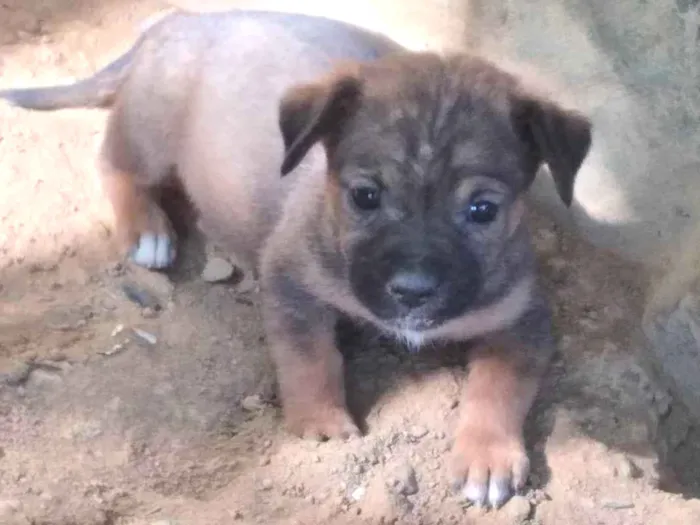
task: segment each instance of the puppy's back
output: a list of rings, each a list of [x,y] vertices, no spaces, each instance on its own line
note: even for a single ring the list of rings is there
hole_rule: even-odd
[[[199,57],[201,52],[227,35],[246,38],[245,27],[253,23],[266,29],[271,38],[282,29],[296,39],[324,49],[329,56],[340,58],[372,59],[398,48],[397,44],[382,36],[345,23],[324,18],[292,13],[234,10],[221,13],[199,14],[175,11],[153,17],[143,24],[140,37],[127,51],[91,76],[72,83],[41,87],[12,88],[0,90],[0,98],[13,105],[27,109],[49,111],[70,108],[108,107],[113,104],[125,80],[132,75],[135,62],[141,62],[146,72],[146,79],[178,70],[181,74],[192,72],[192,59]],[[183,80],[175,74],[171,80]],[[148,65],[156,67],[149,71]]]
[[[156,174],[164,171],[175,155],[184,123],[199,110],[193,101],[203,89],[210,98],[221,99],[218,116],[224,119],[226,110],[240,119],[242,115],[227,93],[250,98],[259,90],[260,96],[254,98],[276,107],[276,101],[271,93],[280,93],[290,82],[308,79],[312,74],[327,70],[334,59],[370,60],[399,49],[399,45],[384,36],[342,22],[320,17],[279,12],[234,10],[229,12],[203,13],[173,12],[146,28],[128,65],[128,71],[121,73],[120,85],[113,97],[121,139],[136,149],[131,152],[138,171]]]
[[[329,71],[336,59],[371,60],[400,49],[399,45],[380,35],[338,21],[296,14],[253,11],[233,11],[227,13],[175,14],[165,23],[158,24],[144,43],[118,96],[110,125],[116,129],[112,136],[125,137],[130,149],[128,171],[146,174],[150,183],[175,167],[194,205],[207,210],[202,215],[203,225],[210,235],[235,248],[238,256],[254,264],[261,243],[279,218],[282,204],[293,177],[280,179],[283,145],[277,121],[280,96],[293,84],[309,81]],[[301,170],[323,173],[325,169],[322,156],[311,154]]]

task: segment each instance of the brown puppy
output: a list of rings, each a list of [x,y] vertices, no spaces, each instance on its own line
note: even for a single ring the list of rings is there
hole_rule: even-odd
[[[370,63],[347,67],[324,80],[290,89],[281,102],[280,124],[285,144],[284,175],[294,168],[314,143],[324,144],[328,173],[299,177],[286,202],[285,213],[269,240],[263,258],[264,303],[269,339],[276,360],[287,422],[298,434],[333,437],[358,432],[345,407],[341,359],[333,342],[333,328],[339,312],[369,321],[415,347],[427,341],[477,341],[462,399],[462,419],[454,441],[453,474],[465,497],[477,503],[502,504],[527,478],[528,460],[523,444],[523,423],[554,348],[547,305],[537,288],[533,255],[523,214],[523,195],[543,162],[547,162],[563,202],[571,204],[575,177],[591,143],[591,125],[585,117],[528,94],[513,77],[477,57],[400,53]]]
[[[430,341],[477,342],[463,396],[461,423],[455,438],[453,474],[464,496],[477,503],[502,504],[525,480],[529,468],[522,435],[523,423],[554,347],[547,304],[537,288],[533,256],[523,215],[523,195],[543,162],[548,164],[564,203],[571,203],[575,176],[591,144],[590,124],[584,116],[528,94],[513,77],[477,57],[408,53],[386,39],[336,22],[310,17],[237,12],[202,15],[173,15],[154,25],[129,53],[88,81],[69,87],[6,91],[0,95],[22,106],[45,109],[113,104],[103,148],[104,179],[126,247],[136,242],[132,257],[145,266],[164,267],[172,263],[174,242],[167,218],[148,193],[169,174],[175,174],[200,212],[206,234],[260,274],[268,340],[276,362],[285,419],[292,432],[307,437],[341,437],[359,433],[346,408],[341,356],[335,346],[334,329],[340,314],[363,319],[415,347]],[[334,59],[359,60],[326,76]]]

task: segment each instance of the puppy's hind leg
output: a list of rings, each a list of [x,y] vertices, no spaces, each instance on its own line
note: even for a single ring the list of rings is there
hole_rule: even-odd
[[[102,187],[112,206],[115,221],[116,235],[122,252],[137,265],[152,269],[164,269],[173,265],[176,255],[176,235],[167,215],[154,198],[154,192],[167,174],[167,167],[156,170],[157,164],[139,161],[139,152],[134,150],[119,129],[118,115],[112,114],[108,124],[101,153]]]

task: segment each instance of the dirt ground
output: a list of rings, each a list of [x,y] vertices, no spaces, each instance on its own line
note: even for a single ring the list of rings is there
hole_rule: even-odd
[[[181,264],[166,276],[119,263],[111,244],[111,215],[97,183],[94,162],[104,120],[100,111],[67,111],[44,115],[0,106],[0,504],[1,525],[165,525],[378,523],[465,524],[700,524],[700,441],[680,405],[657,387],[641,363],[641,343],[637,329],[646,285],[638,270],[565,235],[543,216],[531,216],[545,283],[554,303],[561,348],[527,428],[534,469],[527,490],[496,513],[466,507],[452,495],[444,469],[464,366],[461,356],[434,349],[415,356],[364,330],[344,330],[351,406],[366,424],[367,436],[347,442],[308,443],[281,431],[271,371],[260,326],[255,290],[243,291],[233,283],[209,284],[199,276],[206,257],[198,234],[190,231]],[[132,1],[2,0],[0,7],[0,85],[48,83],[89,74],[128,46],[141,21],[159,5]]]

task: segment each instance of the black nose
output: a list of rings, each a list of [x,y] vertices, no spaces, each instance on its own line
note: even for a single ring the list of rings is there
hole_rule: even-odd
[[[412,308],[422,305],[432,297],[436,292],[439,285],[438,279],[432,275],[421,272],[415,272],[414,271],[397,273],[387,284],[387,289],[390,295],[404,305]]]

